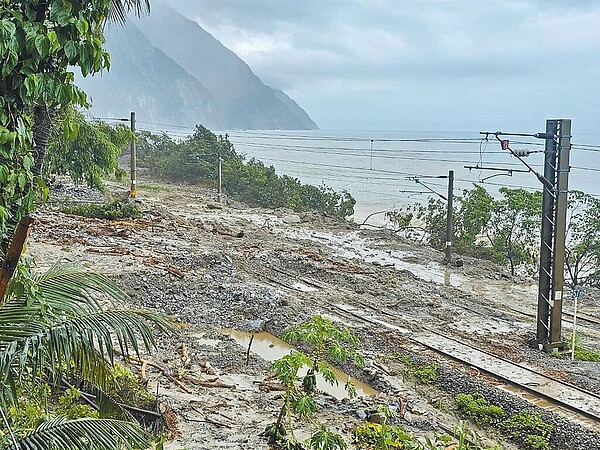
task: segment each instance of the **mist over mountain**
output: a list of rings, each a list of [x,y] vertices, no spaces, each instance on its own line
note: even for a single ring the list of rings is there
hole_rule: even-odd
[[[125,27],[112,27],[106,31],[106,47],[111,55],[111,72],[78,80],[78,84],[91,96],[93,114],[100,117],[127,117],[130,111],[136,111],[137,120],[143,121],[186,126],[201,124],[214,129],[314,129],[318,127],[298,104],[282,91],[265,85],[252,71],[248,65],[195,22],[181,15],[168,5],[157,2],[153,7],[151,17],[130,20]]]
[[[137,120],[152,122],[191,126],[201,123],[210,128],[220,128],[224,126],[222,114],[211,92],[164,53],[153,46],[132,22],[124,28],[115,27],[108,30],[106,43],[111,55],[111,68],[109,73],[98,74],[92,77],[78,79],[78,84],[91,96],[93,114],[100,117],[129,117],[129,111],[136,111]]]

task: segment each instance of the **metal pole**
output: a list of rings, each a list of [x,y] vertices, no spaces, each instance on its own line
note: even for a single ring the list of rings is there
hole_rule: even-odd
[[[370,142],[370,170],[374,169],[373,168],[373,139],[371,139]]]
[[[571,360],[574,360],[575,348],[576,333],[577,319],[578,297],[578,295],[574,295],[574,307],[573,320],[572,341]]]
[[[552,291],[552,271],[553,249],[554,221],[554,210],[555,194],[552,189],[544,185],[543,192],[541,235],[540,262],[537,319],[536,339],[534,343],[536,347],[547,343],[549,334],[549,320]],[[545,148],[544,177],[554,185],[556,176],[555,172],[556,158],[556,143],[554,139],[546,139],[545,144]],[[557,133],[558,127],[558,120],[546,120],[546,132],[553,135]]]
[[[220,154],[219,152],[218,159],[218,201],[221,202],[222,200],[222,159]]]
[[[556,205],[554,247],[553,276],[553,304],[551,309],[550,326],[550,348],[564,348],[565,346],[561,339],[562,311],[563,288],[564,282],[564,267],[566,232],[568,197],[568,178],[570,169],[571,127],[571,119],[561,119],[559,122],[559,138],[558,153],[557,157],[558,161],[556,191]]]
[[[445,259],[445,263],[450,263],[451,259],[451,249],[453,237],[453,193],[454,175],[454,171],[450,169],[448,176],[448,184],[447,205],[446,236]]]
[[[130,121],[131,126],[131,130],[133,134],[133,138],[131,144],[131,149],[130,170],[131,178],[130,197],[135,198],[137,194],[136,175],[137,156],[136,153],[136,135],[135,137],[136,129],[136,121],[135,112],[131,112]]]

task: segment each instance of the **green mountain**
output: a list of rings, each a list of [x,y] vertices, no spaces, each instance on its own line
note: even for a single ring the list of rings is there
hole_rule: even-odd
[[[106,31],[106,46],[111,55],[111,72],[79,80],[78,83],[92,98],[92,113],[99,117],[128,117],[129,111],[136,111],[137,121],[184,126],[201,124],[213,129],[314,129],[318,128],[303,109],[282,91],[266,86],[240,58],[195,22],[186,18],[167,5],[155,2],[150,17],[130,20],[124,28],[114,26]]]

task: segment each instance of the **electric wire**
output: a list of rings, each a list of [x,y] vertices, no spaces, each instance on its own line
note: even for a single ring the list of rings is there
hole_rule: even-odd
[[[482,138],[385,138],[349,136],[334,136],[330,135],[314,136],[303,134],[241,130],[224,130],[234,145],[259,149],[275,149],[290,152],[359,157],[369,157],[370,149],[342,146],[282,144],[276,141],[283,140],[337,142],[364,143],[369,144],[370,142],[409,143],[465,144],[472,145],[479,143],[479,150],[425,149],[373,148],[374,159],[391,159],[417,161],[451,163],[468,163],[473,161],[458,160],[445,158],[426,158],[418,155],[438,154],[459,155],[479,154],[479,164],[483,163],[484,156],[488,154],[507,154],[502,151],[487,151],[487,142],[482,150]],[[314,166],[362,172],[366,171],[390,175],[414,176],[414,173],[390,170],[364,168],[295,160],[262,157],[263,160],[309,166]],[[173,138],[183,139],[189,137],[196,128],[150,121],[139,121],[135,123],[175,128],[171,130],[158,130],[140,126],[137,130],[153,133],[161,133]],[[472,183],[496,186],[504,186],[535,190],[542,189],[507,183],[485,182],[481,180],[457,179],[456,183]],[[573,143],[571,149],[592,152],[600,152],[600,145]],[[511,143],[528,146],[544,146],[544,143],[519,140]],[[130,119],[110,117],[94,117],[92,119],[121,122],[126,122]],[[362,176],[357,178],[364,180],[391,181],[388,177]],[[599,168],[572,166],[571,169],[593,172],[600,172]],[[343,175],[347,179],[358,179],[354,176]],[[518,166],[518,164],[503,163],[508,166]],[[543,150],[530,152],[540,154]],[[589,194],[593,196],[600,196],[600,194]]]

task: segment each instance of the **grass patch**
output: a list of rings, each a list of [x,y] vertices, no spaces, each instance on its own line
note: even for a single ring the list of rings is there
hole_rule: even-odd
[[[61,211],[67,214],[72,214],[85,217],[112,220],[117,220],[142,217],[141,211],[137,205],[130,203],[126,203],[119,200],[115,200],[108,203],[102,204],[89,204],[65,206],[61,207]]]
[[[527,411],[522,411],[505,420],[500,423],[500,428],[505,431],[510,438],[519,443],[529,450],[550,450],[549,440],[553,429],[553,425],[544,422],[540,414]]]
[[[405,364],[407,368],[405,373],[421,382],[425,384],[432,384],[437,382],[438,376],[438,370],[439,366],[433,363],[431,364],[417,364],[412,361],[408,355],[400,354],[396,356],[401,362]]]
[[[496,424],[500,422],[504,415],[504,411],[502,407],[490,404],[485,397],[480,394],[473,394],[459,393],[455,398],[459,411],[480,425]]]
[[[574,354],[575,360],[581,361],[600,362],[600,351],[591,349],[587,349],[583,347],[576,345]]]
[[[164,185],[165,184],[151,183],[138,183],[137,187],[139,191],[160,192],[166,192],[171,191],[174,189],[170,186]]]
[[[578,332],[575,338],[574,349],[575,347],[574,355],[574,359],[578,361],[600,362],[600,351],[595,349],[589,349],[584,347],[581,343],[581,336]],[[554,355],[563,358],[568,358],[570,359],[573,347],[573,342],[569,339],[568,343],[569,347],[569,351],[565,353],[557,353]]]

